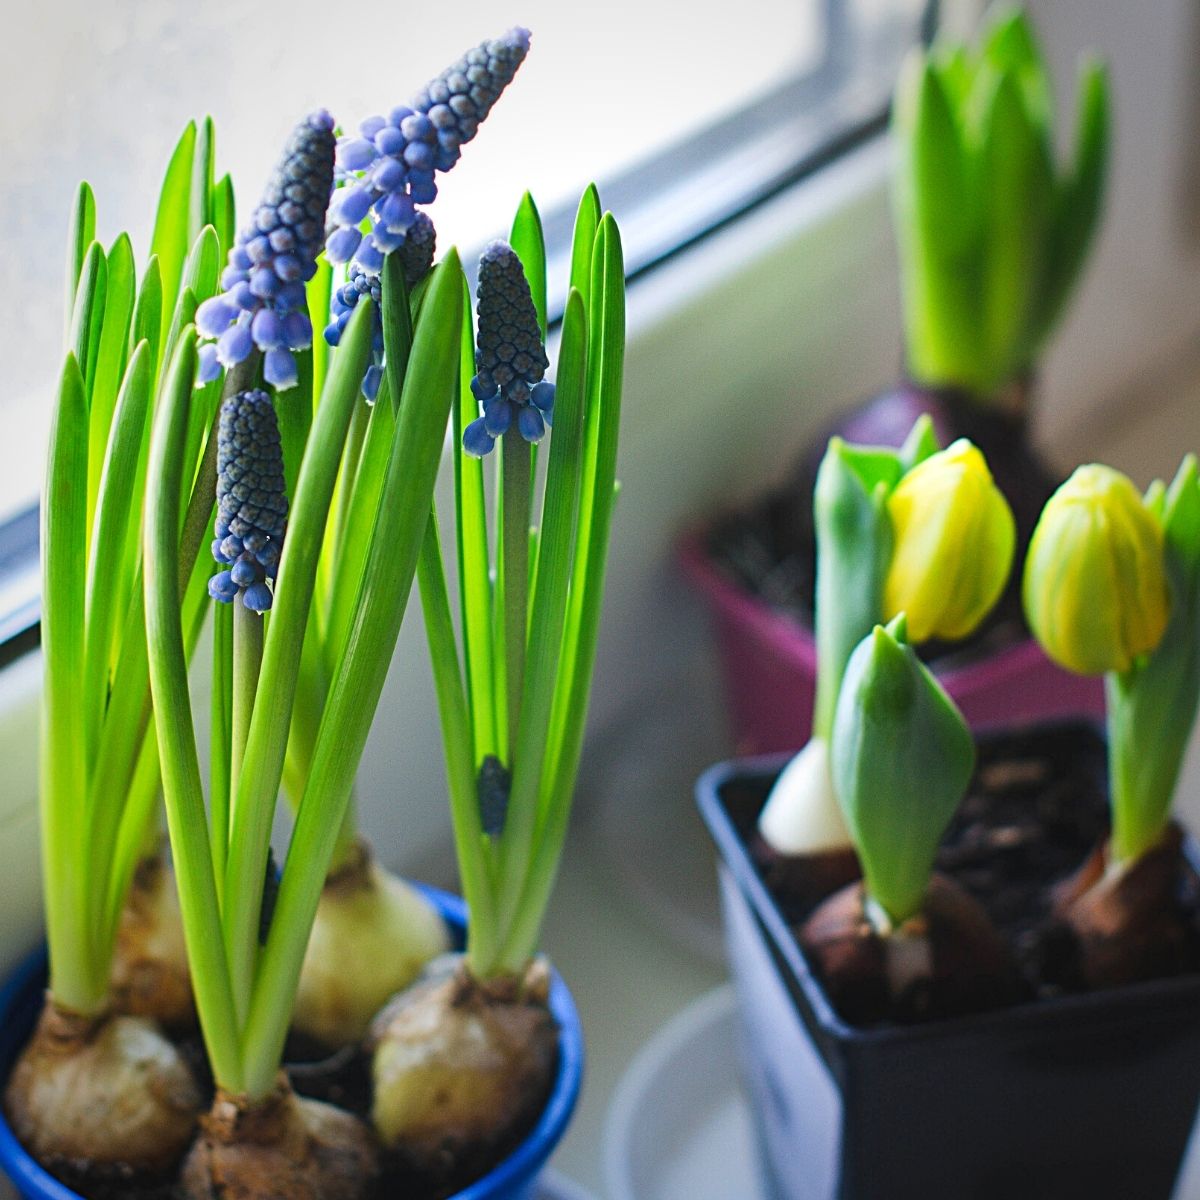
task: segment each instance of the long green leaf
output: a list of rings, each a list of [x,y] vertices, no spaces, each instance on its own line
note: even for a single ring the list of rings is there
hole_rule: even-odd
[[[71,345],[70,337],[76,298],[85,257],[95,237],[96,209],[94,194],[90,185],[85,181],[79,184],[73,205],[69,227],[66,273],[66,286],[64,312],[64,323],[68,349]]]
[[[87,713],[87,750],[89,767],[94,761],[96,745],[108,699],[109,681],[117,622],[119,593],[114,584],[114,569],[127,562],[126,543],[132,528],[131,516],[140,510],[140,497],[134,491],[140,453],[144,441],[150,409],[152,370],[149,345],[142,341],[131,360],[114,413],[111,436],[107,442],[98,483],[93,532],[87,562],[87,651],[82,693]]]
[[[138,292],[130,334],[130,352],[141,341],[147,341],[151,349],[156,379],[162,356],[162,286],[158,258],[152,255],[143,274]]]
[[[212,223],[217,232],[220,245],[220,255],[222,263],[227,261],[228,255],[234,244],[236,228],[236,210],[233,183],[230,175],[226,174],[212,187],[209,205]]]
[[[189,236],[191,178],[197,134],[195,122],[189,122],[176,145],[162,185],[151,244],[151,254],[158,256],[163,298],[160,341],[167,342],[170,320],[175,311],[185,261],[191,242]]]
[[[598,190],[595,184],[589,184],[580,199],[574,225],[569,286],[579,292],[586,306],[590,300],[592,252],[602,213]]]
[[[215,133],[212,117],[207,115],[198,127],[193,153],[189,197],[187,244],[191,246],[206,225],[215,224],[213,208],[211,201],[214,183]]]
[[[187,413],[196,366],[194,338],[182,339],[171,368],[172,385],[167,388],[155,419],[149,470],[151,501],[148,505],[144,545],[146,626],[150,647],[149,666],[166,807],[189,961],[204,1040],[218,1085],[233,1092],[241,1092],[243,1085],[230,973],[220,929],[220,915],[187,679],[187,663],[179,604],[180,550],[180,498],[185,470],[182,453],[187,431]]]
[[[96,498],[110,428],[125,367],[129,329],[134,306],[135,288],[134,260],[128,235],[121,233],[108,253],[105,304],[94,380],[91,392],[89,430],[89,518],[95,511]]]
[[[86,393],[90,403],[91,381],[94,378],[103,324],[107,283],[107,262],[100,243],[93,242],[86,255],[75,302],[70,337],[70,346],[84,379]]]
[[[45,487],[41,502],[43,701],[41,723],[42,859],[50,960],[50,992],[57,1002],[74,1012],[91,1013],[103,1008],[108,976],[97,971],[91,948],[88,905],[89,849],[86,838],[85,708],[79,701],[79,684],[84,668],[85,580],[79,568],[86,552],[87,461],[88,449],[87,410],[84,381],[74,354],[68,354],[62,374],[50,440]]]
[[[543,228],[539,212],[530,193],[524,192],[511,228],[510,244],[522,263],[540,325],[543,341],[547,332],[547,298],[546,255]]]

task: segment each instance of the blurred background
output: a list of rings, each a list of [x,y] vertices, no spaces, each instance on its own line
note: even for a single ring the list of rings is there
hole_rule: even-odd
[[[886,108],[903,54],[938,21],[959,32],[974,28],[983,5],[965,0],[931,9],[921,0],[747,0],[725,6],[622,0],[588,7],[536,0],[504,5],[475,0],[421,9],[365,0],[356,4],[58,0],[8,10],[0,52],[0,135],[7,175],[0,193],[0,284],[10,299],[0,341],[0,973],[40,936],[36,867],[36,503],[50,399],[62,348],[64,231],[77,180],[94,185],[103,241],[126,229],[144,260],[162,172],[183,124],[210,112],[216,120],[218,172],[232,171],[241,212],[252,206],[292,122],[311,107],[327,106],[346,127],[401,102],[468,47],[516,22],[534,31],[531,56],[432,207],[440,242],[471,252],[506,228],[523,189],[531,189],[547,221],[553,298],[577,194],[593,178],[622,223],[632,276],[619,501],[600,656],[576,825],[547,932],[546,947],[575,988],[589,1036],[591,1072],[581,1111],[557,1159],[566,1172],[600,1193],[602,1132],[609,1099],[633,1052],[672,1012],[723,979],[710,856],[689,799],[695,772],[730,751],[704,613],[679,579],[672,552],[680,533],[781,476],[804,442],[835,413],[890,382],[900,367],[898,284],[887,196]],[[1106,216],[1082,288],[1038,379],[1037,440],[1060,468],[1101,457],[1145,484],[1200,446],[1200,18],[1194,0],[1031,0],[1061,100],[1070,95],[1078,52],[1094,47],[1112,62],[1116,141]],[[361,773],[365,829],[385,858],[422,878],[453,882],[436,715],[418,619],[407,621]],[[1182,791],[1184,815],[1200,818],[1200,762],[1194,752]]]

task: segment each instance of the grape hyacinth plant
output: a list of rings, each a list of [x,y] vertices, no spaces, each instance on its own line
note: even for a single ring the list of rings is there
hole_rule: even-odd
[[[1029,624],[1048,656],[1070,671],[1106,677],[1110,835],[1059,898],[1059,915],[1077,938],[1085,981],[1093,986],[1113,985],[1177,972],[1189,941],[1188,920],[1178,904],[1178,883],[1183,867],[1182,833],[1170,810],[1200,701],[1200,477],[1194,455],[1186,456],[1170,486],[1156,481],[1143,498],[1126,475],[1096,463],[1079,467],[1047,503],[1035,532],[1025,570],[1023,593]]]
[[[357,515],[368,533],[361,560],[345,562],[351,610],[333,651],[318,733],[285,859],[276,885],[270,851],[270,838],[323,544],[362,376],[371,353],[373,302],[361,302],[330,365],[309,428],[301,438],[275,415],[292,403],[256,389],[241,390],[226,401],[221,412],[217,520],[230,529],[214,549],[234,565],[213,577],[217,600],[243,587],[242,602],[217,607],[233,616],[232,638],[216,638],[213,686],[230,718],[214,723],[212,784],[206,798],[200,775],[177,592],[179,501],[190,421],[188,396],[180,393],[156,413],[148,474],[150,494],[144,538],[147,639],[166,807],[200,1023],[217,1090],[212,1108],[182,1170],[183,1194],[198,1198],[233,1189],[246,1197],[292,1194],[340,1200],[368,1194],[378,1166],[367,1127],[346,1111],[295,1096],[279,1067],[314,918],[401,623],[424,532],[457,375],[464,278],[453,250],[433,272],[415,326],[384,453],[372,462],[369,495]],[[285,536],[287,458],[298,453]],[[259,572],[276,577],[268,605],[255,591],[267,587]],[[184,369],[195,369],[195,344],[188,344]]]
[[[482,1143],[499,1147],[535,1113],[549,1090],[556,1054],[555,1026],[547,1008],[548,966],[536,956],[540,930],[563,845],[580,758],[598,630],[613,506],[624,350],[624,279],[619,232],[591,187],[579,207],[559,352],[555,426],[546,451],[544,489],[539,490],[531,444],[514,420],[496,438],[498,501],[489,523],[483,464],[464,437],[480,409],[472,373],[494,348],[490,311],[491,266],[480,274],[478,345],[463,325],[460,399],[455,408],[455,549],[461,650],[435,513],[428,524],[418,574],[440,713],[458,863],[470,914],[465,956],[442,962],[380,1014],[373,1028],[374,1124],[382,1143],[423,1173],[442,1179],[447,1161]],[[509,246],[485,252],[526,319],[537,320],[536,343],[521,343],[533,364],[544,364],[546,269],[540,217],[527,195],[515,218]],[[520,263],[526,283],[519,288],[510,273]]]
[[[186,402],[191,413],[178,501],[202,516],[174,528],[175,593],[187,659],[200,636],[208,567],[199,551],[213,503],[197,479],[206,430],[221,398],[216,383],[193,392],[192,327],[196,307],[216,291],[222,249],[230,244],[234,220],[232,181],[214,178],[215,137],[211,120],[188,125],[175,148],[161,190],[148,261],[139,276],[128,237],[121,233],[106,249],[96,240],[97,210],[90,186],[80,185],[72,218],[67,267],[67,334],[41,504],[43,572],[41,634],[44,663],[40,789],[49,979],[42,1019],[9,1078],[4,1107],[15,1134],[45,1165],[86,1187],[109,1176],[138,1179],[170,1171],[192,1137],[201,1097],[167,1033],[190,1027],[195,1015],[173,878],[162,853],[158,802],[160,781],[158,745],[152,729],[141,580],[144,567],[139,530],[147,499],[148,430],[155,407]]]
[[[206,300],[195,313],[199,333],[217,340],[201,349],[199,377],[202,383],[216,379],[222,367],[228,369],[247,360],[255,350],[262,354],[264,380],[281,390],[293,387],[298,379],[294,354],[311,346],[313,330],[307,307],[305,285],[315,276],[317,257],[323,246],[326,214],[333,185],[335,141],[333,117],[321,109],[296,125],[249,224],[239,234],[221,278],[222,294]]]

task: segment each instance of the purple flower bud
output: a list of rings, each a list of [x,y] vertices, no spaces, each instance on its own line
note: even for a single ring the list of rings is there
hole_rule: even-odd
[[[230,571],[226,570],[213,575],[208,582],[208,590],[211,598],[223,603],[230,603],[238,593],[238,586],[233,583]]]
[[[378,152],[374,143],[365,137],[356,139],[343,139],[337,146],[336,159],[338,166],[347,171],[358,171],[366,168],[377,158]]]
[[[341,263],[348,262],[353,256],[361,241],[362,235],[358,228],[350,225],[346,225],[337,229],[330,237],[326,245],[326,254],[331,263]]]
[[[263,373],[265,380],[273,385],[279,390],[287,390],[296,384],[298,376],[296,364],[292,354],[287,348],[277,348],[267,352],[264,359]]]
[[[289,254],[281,254],[274,261],[274,272],[280,281],[287,282],[298,280],[303,272],[303,264],[296,256]]]
[[[371,170],[371,181],[380,192],[391,192],[403,187],[407,179],[407,173],[404,165],[401,161],[390,157],[379,160]]]
[[[401,154],[405,148],[407,140],[405,135],[394,125],[389,124],[384,126],[375,136],[374,144],[379,154],[393,156]]]
[[[220,364],[227,368],[244,361],[253,349],[253,342],[248,324],[238,324],[232,325],[222,333],[216,344],[216,354]]]
[[[217,338],[237,316],[237,309],[221,294],[205,300],[196,310],[195,321],[198,332],[207,338]]]
[[[411,192],[414,203],[423,204],[430,204],[437,198],[437,186],[432,180],[412,183]]]
[[[386,123],[384,118],[378,115],[374,115],[362,121],[360,125],[360,131],[365,139],[372,139],[379,130]]]
[[[358,225],[367,214],[377,195],[370,187],[352,185],[337,191],[333,203],[335,221],[343,225]]]
[[[304,350],[311,346],[313,333],[311,321],[307,312],[299,310],[293,310],[286,315],[283,320],[283,336],[285,344],[292,350]]]
[[[238,244],[230,251],[229,258],[229,265],[241,271],[247,271],[252,265],[252,261],[244,245]]]
[[[553,407],[555,395],[555,388],[553,384],[543,379],[531,388],[530,395],[531,403],[544,413],[551,411]]]
[[[377,398],[382,379],[382,368],[378,365],[371,365],[367,370],[361,384],[361,391],[368,402],[373,404]]]
[[[230,573],[232,582],[239,587],[247,587],[259,581],[259,571],[255,562],[245,557],[241,557],[233,563]]]
[[[272,309],[263,308],[253,317],[251,325],[251,334],[256,345],[262,350],[267,351],[275,349],[284,344],[284,337],[283,326],[277,313]]]
[[[355,263],[365,272],[370,275],[377,275],[382,268],[384,255],[373,243],[371,238],[366,238],[360,246],[355,258]]]
[[[246,608],[260,614],[269,610],[272,606],[272,594],[266,583],[256,583],[246,589],[243,595],[243,602]]]
[[[400,247],[404,243],[406,235],[403,230],[392,231],[381,222],[376,222],[373,226],[371,236],[371,243],[385,255],[389,254]]]
[[[463,434],[463,448],[469,455],[479,458],[485,457],[494,447],[495,442],[485,428],[483,419],[480,418],[469,423],[466,427]]]
[[[211,382],[218,378],[221,372],[221,365],[217,356],[217,348],[215,344],[209,343],[200,347],[198,355],[197,387]]]
[[[282,282],[276,274],[272,266],[263,264],[255,267],[252,272],[249,286],[252,293],[261,300],[268,300],[273,299],[280,289]]]
[[[404,160],[410,168],[418,170],[427,170],[432,171],[434,159],[433,149],[426,142],[412,142],[404,149]]]
[[[538,410],[530,406],[524,406],[519,409],[517,417],[518,429],[521,435],[527,442],[536,443],[542,439],[545,433],[545,427],[542,415]]]
[[[484,426],[490,436],[494,438],[500,437],[507,431],[511,424],[514,406],[500,397],[490,401],[484,405]]]
[[[220,286],[224,291],[229,292],[240,283],[245,281],[248,276],[247,270],[241,269],[231,264],[224,269],[220,278]]]
[[[405,192],[392,192],[379,205],[378,214],[380,221],[389,231],[403,234],[413,222],[415,215],[412,198]]]
[[[232,303],[242,310],[249,311],[257,307],[258,301],[250,287],[248,281],[244,281],[237,284],[232,290],[229,297]]]

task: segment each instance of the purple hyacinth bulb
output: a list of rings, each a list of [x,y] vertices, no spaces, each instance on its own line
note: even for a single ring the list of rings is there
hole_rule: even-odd
[[[311,327],[307,318],[304,283],[313,277],[323,242],[325,221],[334,179],[335,136],[333,118],[323,109],[309,115],[295,127],[249,224],[239,233],[221,280],[224,294],[207,300],[197,309],[197,328],[204,337],[217,339],[216,358],[226,368],[244,360],[256,349],[267,355],[263,376],[281,391],[294,385],[298,376],[291,352],[311,342]],[[201,383],[213,377],[212,356],[201,351]],[[298,318],[303,316],[309,342],[305,342]]]
[[[436,172],[451,169],[525,59],[530,45],[529,30],[514,27],[501,37],[481,43],[452,64],[424,88],[410,106],[397,106],[386,116],[374,115],[360,125],[360,136],[342,138],[337,147],[338,176],[346,181],[329,212],[334,229],[329,233],[327,256],[334,262],[350,261],[352,268],[372,275],[380,273],[384,256],[404,247],[411,231],[413,205],[430,204],[437,196]],[[348,234],[370,214],[372,229],[360,242]]]
[[[520,259],[508,244],[498,240],[487,247],[480,261],[478,291],[478,333],[476,357],[477,374],[471,382],[472,392],[482,405],[482,429],[493,438],[504,434],[513,422],[521,436],[530,443],[540,441],[545,432],[545,416],[553,405],[553,386],[543,380],[548,364],[537,313]],[[474,422],[464,432],[464,449],[477,455],[489,452],[478,434],[473,435],[474,449],[466,441]]]
[[[223,402],[218,427],[217,514],[212,552],[215,560],[228,568],[209,579],[209,593],[214,599],[228,604],[240,593],[246,606],[259,613],[271,608],[272,594],[267,582],[274,578],[289,509],[284,489],[282,450],[276,416],[270,396],[262,390],[244,390]]]

